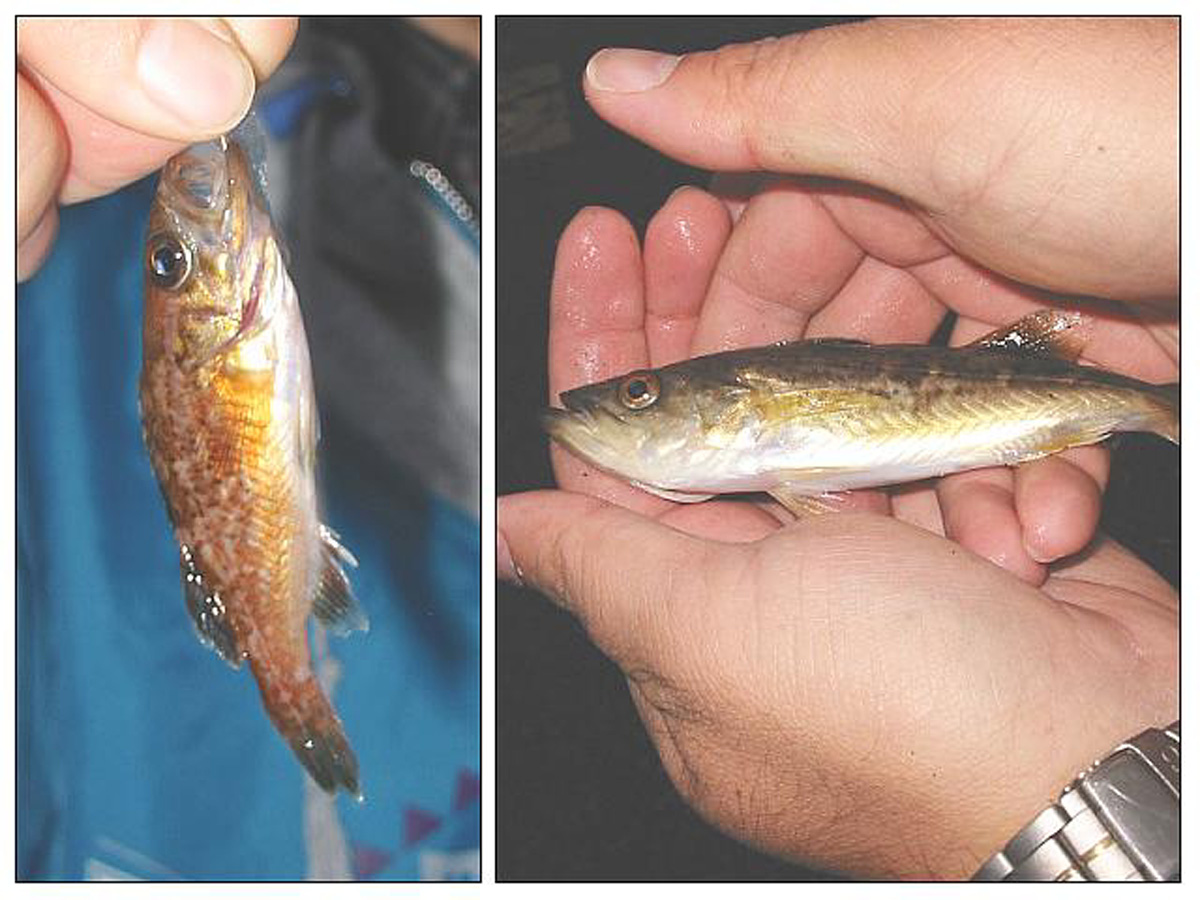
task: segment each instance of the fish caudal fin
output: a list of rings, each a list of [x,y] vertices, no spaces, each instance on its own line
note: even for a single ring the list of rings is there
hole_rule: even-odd
[[[250,662],[261,692],[264,705],[271,720],[315,782],[326,792],[334,793],[340,788],[361,800],[357,759],[346,736],[341,722],[315,677],[310,672],[303,680],[281,685],[276,680],[278,669],[291,670],[296,661],[280,659],[274,666],[262,659],[251,656]]]
[[[1176,383],[1157,386],[1155,396],[1160,405],[1161,412],[1150,425],[1151,429],[1157,434],[1180,446],[1180,384]]]
[[[340,720],[314,680],[311,693],[300,701],[299,715],[293,727],[285,728],[281,723],[277,723],[297,757],[314,780],[325,792],[334,793],[340,788],[361,799],[358,777],[358,762],[346,736]]]
[[[296,755],[317,784],[326,792],[335,793],[340,787],[356,798],[361,799],[358,777],[358,763],[340,721],[327,702],[322,698],[324,709],[306,720],[298,734],[289,737],[289,742]]]

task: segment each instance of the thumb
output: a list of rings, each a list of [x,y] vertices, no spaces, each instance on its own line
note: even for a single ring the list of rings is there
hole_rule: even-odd
[[[899,100],[913,90],[912,52],[929,53],[912,38],[896,40],[916,30],[913,26],[898,30],[894,23],[878,21],[824,29],[680,56],[625,49],[602,50],[590,59],[584,78],[585,95],[598,114],[617,127],[680,161],[716,171],[762,171],[830,176],[868,182],[903,194],[910,176],[903,156],[907,150],[894,131],[911,109]]]
[[[519,581],[541,592],[578,618],[596,645],[623,668],[657,668],[674,637],[683,631],[677,618],[687,609],[701,609],[706,578],[703,573],[715,544],[675,530],[621,507],[588,496],[560,491],[540,491],[499,497],[497,508],[497,568],[500,578]]]
[[[220,20],[163,19],[22,19],[18,29],[18,54],[25,72],[36,75],[104,119],[147,136],[190,142],[217,135],[235,125],[250,106],[255,86],[254,67],[230,27]]]
[[[1048,289],[1131,299],[1177,294],[1178,150],[1177,62],[1172,25],[1122,20],[880,19],[677,57],[636,50],[603,50],[589,61],[583,85],[594,110],[617,128],[688,164],[720,171],[756,170],[841,178],[880,187],[915,203],[956,250],[1001,273]]]

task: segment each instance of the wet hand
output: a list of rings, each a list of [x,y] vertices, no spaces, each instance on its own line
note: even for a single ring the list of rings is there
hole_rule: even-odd
[[[668,772],[685,798],[720,828],[773,853],[863,875],[965,877],[1072,778],[1078,766],[1149,723],[1171,721],[1177,709],[1177,597],[1150,569],[1113,543],[1100,540],[1069,564],[1056,566],[1038,589],[900,515],[833,514],[789,523],[776,504],[723,500],[680,506],[646,494],[553,449],[560,490],[500,499],[497,550],[500,573],[543,591],[580,618],[594,641],[626,672],[635,702]],[[820,197],[792,184],[748,205],[734,224],[724,203],[695,188],[676,193],[648,228],[644,254],[629,224],[610,210],[584,210],[560,240],[551,307],[551,393],[625,371],[727,346],[773,340],[760,323],[799,334],[848,332],[876,338],[881,323],[900,321],[914,333],[890,338],[919,340],[940,319],[939,301],[915,278],[859,248],[856,263]],[[821,252],[800,253],[787,279],[808,304],[773,306],[771,281],[746,290],[757,274],[775,272],[773,242],[756,239],[750,223],[775,203],[787,203],[790,227]],[[860,271],[864,295],[891,297],[891,316],[837,300]],[[729,315],[743,301],[758,315]]]
[[[252,100],[256,82],[264,79],[282,62],[297,27],[294,19],[18,19],[17,127],[18,149],[17,275],[22,281],[37,271],[50,249],[57,228],[57,206],[104,195],[155,170],[183,146],[227,131],[243,117]]]
[[[719,199],[693,187],[676,191],[648,226],[643,255],[629,226],[613,213],[596,209],[581,213],[563,235],[552,293],[550,352],[552,403],[560,391],[629,371],[730,348],[821,336],[851,337],[876,342],[926,341],[949,310],[960,316],[951,341],[962,344],[1047,304],[1047,295],[990,273],[955,253],[904,204],[878,191],[825,181],[779,180],[744,199]],[[1090,446],[1018,467],[984,469],[884,492],[857,492],[843,507],[891,513],[958,542],[1035,586],[1046,578],[1048,563],[1082,550],[1095,534],[1107,472],[1107,452]],[[1178,380],[1177,365],[1140,321],[1096,313],[1085,331],[1085,360],[1150,381]],[[559,483],[653,514],[713,517],[724,526],[726,513],[675,507],[594,470],[555,446],[553,456]],[[769,529],[791,516],[766,502],[743,513]],[[729,528],[752,539],[758,531]]]

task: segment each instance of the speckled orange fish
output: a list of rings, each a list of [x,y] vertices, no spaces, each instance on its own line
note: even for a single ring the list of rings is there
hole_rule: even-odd
[[[236,668],[247,659],[270,718],[317,783],[329,793],[341,788],[359,796],[358,765],[339,719],[313,673],[307,630],[309,614],[336,632],[367,628],[342,566],[355,564],[354,558],[319,519],[314,469],[318,424],[308,351],[297,295],[285,268],[265,196],[261,170],[255,168],[257,126],[250,122],[228,136],[188,148],[164,166],[150,216],[147,240],[143,362],[139,396],[145,439],[177,539],[186,605],[201,639]]]

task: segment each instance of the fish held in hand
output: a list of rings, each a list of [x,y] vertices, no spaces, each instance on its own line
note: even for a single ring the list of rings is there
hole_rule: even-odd
[[[140,404],[145,440],[179,546],[185,603],[201,640],[236,668],[246,659],[258,684],[268,716],[317,783],[327,791],[359,795],[358,764],[339,719],[314,675],[306,627],[310,613],[337,633],[366,628],[366,621],[355,600],[344,568],[357,563],[319,518],[315,471],[318,422],[308,350],[296,292],[287,273],[265,195],[265,181],[253,158],[258,126],[251,120],[229,135],[188,148],[168,161],[162,172],[150,216],[145,255],[145,302]]]
[[[546,409],[542,421],[550,436],[576,456],[651,493],[680,502],[701,501],[721,493],[768,492],[798,515],[828,506],[821,498],[848,490],[886,486],[987,466],[1014,465],[1078,446],[1096,443],[1120,431],[1151,431],[1179,444],[1179,385],[1153,385],[1098,368],[1077,365],[1078,345],[1071,330],[1080,317],[1047,309],[958,349],[925,345],[877,345],[845,340],[810,340],[718,353],[651,370],[643,370],[561,393],[563,407]]]

